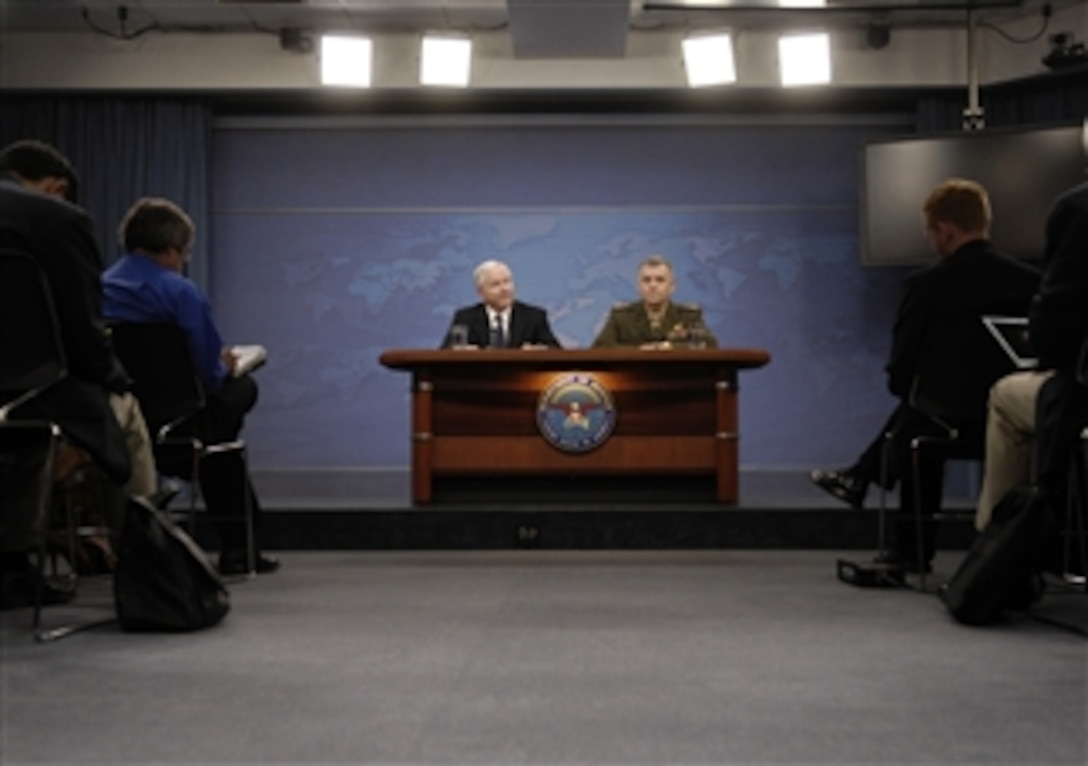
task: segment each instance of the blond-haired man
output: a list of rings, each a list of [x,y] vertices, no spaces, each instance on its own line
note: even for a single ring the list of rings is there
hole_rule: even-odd
[[[879,481],[883,433],[894,433],[892,466],[885,486],[889,489],[900,483],[900,508],[912,508],[915,504],[915,482],[898,480],[908,475],[909,442],[934,427],[928,418],[908,405],[910,390],[926,344],[936,324],[943,319],[998,314],[1025,315],[1040,280],[1039,270],[1000,253],[988,239],[993,214],[986,189],[972,180],[952,178],[935,187],[920,208],[924,235],[938,260],[908,277],[893,329],[891,354],[886,367],[889,391],[901,401],[888,422],[852,467],[831,471],[813,470],[810,477],[819,487],[856,508],[862,507],[868,485]],[[928,516],[940,508],[943,485],[942,465],[932,465],[922,470],[923,481],[917,492],[922,512]],[[893,528],[895,540],[889,559],[903,563],[909,568],[916,561],[913,519],[902,519]],[[924,568],[933,553],[935,528],[929,523],[923,529]]]

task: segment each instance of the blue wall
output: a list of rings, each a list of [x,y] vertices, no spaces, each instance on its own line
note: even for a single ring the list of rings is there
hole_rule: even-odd
[[[741,376],[741,465],[773,468],[833,464],[851,459],[873,437],[893,404],[884,387],[883,366],[904,271],[859,267],[858,190],[860,148],[865,142],[905,132],[903,126],[868,124],[808,125],[701,125],[611,121],[433,124],[419,118],[392,125],[349,126],[244,122],[218,128],[213,143],[210,292],[227,341],[264,343],[270,351],[270,364],[258,374],[263,397],[247,428],[258,470],[400,468],[408,463],[408,378],[380,367],[377,358],[385,348],[437,347],[455,307],[476,301],[470,271],[481,259],[498,258],[512,265],[521,299],[547,307],[561,341],[572,347],[589,345],[613,302],[634,299],[636,265],[652,252],[666,255],[678,270],[677,300],[700,302],[722,345],[766,348],[774,358],[768,367]]]

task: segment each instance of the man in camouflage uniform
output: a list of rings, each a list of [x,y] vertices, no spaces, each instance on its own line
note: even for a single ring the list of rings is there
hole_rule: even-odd
[[[612,309],[604,326],[593,343],[593,347],[615,347],[664,348],[698,346],[717,347],[717,341],[706,327],[700,308],[694,304],[679,304],[671,301],[675,283],[672,267],[663,256],[654,255],[641,262],[638,273],[638,288],[642,300],[618,305]],[[700,337],[695,341],[692,330]]]

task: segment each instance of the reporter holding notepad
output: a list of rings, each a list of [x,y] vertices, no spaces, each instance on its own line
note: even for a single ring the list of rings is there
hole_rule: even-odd
[[[119,238],[127,253],[103,273],[103,315],[110,320],[133,323],[172,323],[181,327],[187,336],[196,369],[204,387],[206,400],[201,436],[208,444],[238,440],[246,415],[257,402],[257,385],[246,370],[252,368],[248,356],[244,368],[234,347],[226,347],[212,317],[210,302],[197,285],[184,275],[184,267],[189,260],[196,227],[182,208],[167,199],[141,198],[128,210],[120,225]],[[239,465],[225,465],[223,461],[208,461],[201,469],[201,490],[210,513],[216,518],[221,545],[220,568],[225,575],[246,572],[245,530],[239,518],[237,477]],[[256,563],[258,573],[272,572],[280,565],[275,558],[259,553]],[[259,525],[260,509],[252,483],[246,476],[255,527]]]

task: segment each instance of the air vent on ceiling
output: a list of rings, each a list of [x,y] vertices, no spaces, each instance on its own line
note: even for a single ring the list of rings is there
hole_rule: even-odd
[[[507,0],[510,27],[515,56],[519,58],[622,58],[625,52],[630,8],[629,0]]]

